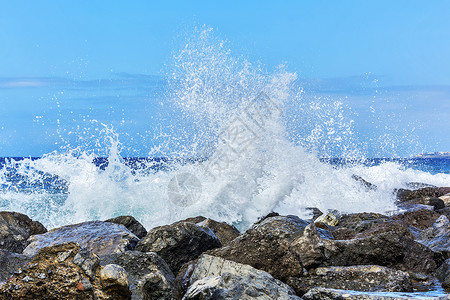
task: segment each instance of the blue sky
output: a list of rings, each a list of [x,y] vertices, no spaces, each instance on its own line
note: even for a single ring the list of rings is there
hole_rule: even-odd
[[[377,134],[367,121],[368,109],[373,98],[377,98],[378,108],[396,120],[401,133],[412,121],[418,139],[427,151],[450,151],[450,17],[450,1],[166,1],[0,1],[0,156],[40,155],[56,149],[60,142],[61,131],[70,131],[77,124],[87,128],[93,124],[88,119],[100,119],[115,125],[131,119],[122,130],[132,135],[158,126],[153,117],[158,107],[160,77],[173,50],[179,48],[184,36],[197,24],[206,24],[214,28],[221,38],[225,38],[235,53],[259,62],[272,69],[281,63],[286,63],[289,70],[298,74],[309,96],[322,95],[332,98],[344,98],[359,114],[359,130],[362,136]],[[399,150],[401,155],[410,155],[410,148],[405,146]],[[368,74],[377,81],[375,85],[372,79],[368,87]]]

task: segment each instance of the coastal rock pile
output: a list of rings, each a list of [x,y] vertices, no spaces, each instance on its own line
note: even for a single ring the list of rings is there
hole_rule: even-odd
[[[424,297],[419,291],[433,290],[435,294],[425,294],[428,299],[448,298],[443,289],[450,287],[450,229],[448,201],[444,201],[449,189],[426,186],[415,190],[398,190],[399,205],[403,210],[390,216],[372,213],[343,214],[331,211],[319,218],[321,212],[312,208],[314,219],[304,220],[296,216],[281,216],[273,212],[252,225],[247,231],[240,233],[234,226],[200,216],[147,230],[132,216],[122,216],[104,221],[94,221],[60,227],[47,232],[43,225],[22,214],[11,212],[0,212],[0,299],[247,299],[331,299],[399,299]]]

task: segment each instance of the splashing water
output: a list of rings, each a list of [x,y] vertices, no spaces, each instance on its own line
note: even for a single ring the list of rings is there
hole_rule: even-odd
[[[260,66],[254,66],[244,59],[233,57],[223,41],[214,36],[212,29],[204,28],[187,40],[185,47],[174,54],[166,98],[167,103],[179,110],[171,125],[163,130],[164,139],[150,154],[148,159],[125,159],[121,157],[120,137],[111,126],[103,125],[97,145],[99,151],[86,151],[78,148],[53,152],[38,159],[6,160],[0,170],[0,210],[11,210],[25,213],[49,227],[96,219],[102,220],[120,215],[133,215],[148,228],[196,215],[200,215],[235,224],[243,230],[260,217],[272,211],[308,217],[306,207],[316,207],[322,210],[333,209],[348,212],[387,212],[395,209],[393,191],[411,181],[450,186],[450,175],[429,173],[406,168],[398,163],[390,162],[370,167],[355,163],[336,167],[320,161],[319,157],[363,158],[363,154],[354,140],[353,122],[343,102],[324,99],[303,99],[302,89],[296,83],[297,76],[282,66],[272,73],[266,73]],[[367,190],[351,177],[355,174],[378,186],[378,190]],[[98,163],[103,160],[95,153],[101,153],[108,149],[107,163]],[[165,159],[155,159],[156,153],[164,155]],[[181,200],[190,205],[179,205]]]

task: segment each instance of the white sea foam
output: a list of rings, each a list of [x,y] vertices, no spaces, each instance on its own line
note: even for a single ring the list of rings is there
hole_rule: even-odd
[[[297,75],[286,71],[283,66],[271,73],[266,72],[241,58],[234,58],[224,42],[215,37],[212,29],[204,28],[186,41],[186,46],[174,54],[173,66],[168,73],[170,77],[166,103],[181,111],[182,120],[173,120],[173,125],[163,130],[165,138],[150,156],[158,154],[180,159],[192,158],[197,160],[189,163],[173,160],[163,169],[151,169],[152,162],[147,162],[144,169],[133,170],[127,166],[121,156],[120,138],[110,126],[105,125],[98,138],[102,147],[99,152],[74,149],[58,150],[35,161],[28,159],[18,162],[10,161],[0,171],[0,210],[11,210],[25,213],[51,227],[94,219],[105,219],[120,215],[133,215],[148,228],[193,216],[200,215],[235,224],[243,230],[260,217],[272,211],[308,217],[306,207],[316,207],[323,211],[334,209],[346,212],[387,212],[395,209],[393,191],[409,182],[423,182],[440,186],[450,186],[450,174],[433,174],[405,168],[399,164],[390,162],[370,167],[359,164],[335,167],[320,161],[319,156],[358,158],[365,157],[360,145],[353,141],[353,120],[347,115],[345,105],[338,100],[320,99],[303,99],[302,89],[295,84]],[[169,191],[190,197],[190,205],[181,205],[168,196],[169,184],[176,174],[190,174],[201,183],[201,193],[189,193],[189,186],[180,186],[180,190]],[[52,192],[47,188],[38,189],[36,183],[45,182],[45,174],[52,174],[65,181],[67,190]],[[32,190],[12,185],[8,175],[12,168],[34,185]],[[96,153],[102,153],[107,145],[109,165],[104,171],[95,166]],[[378,190],[368,190],[351,177],[355,174],[378,186]]]

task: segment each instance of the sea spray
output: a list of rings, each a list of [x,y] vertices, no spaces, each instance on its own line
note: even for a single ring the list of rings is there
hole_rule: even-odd
[[[374,167],[355,162],[335,166],[321,161],[320,157],[364,158],[364,152],[354,139],[355,132],[350,110],[340,99],[306,98],[297,81],[297,75],[280,66],[273,72],[268,72],[240,57],[233,56],[226,43],[217,38],[211,28],[202,28],[187,39],[185,46],[174,53],[172,65],[168,72],[167,90],[161,102],[173,111],[172,119],[163,121],[154,145],[147,158],[126,159],[122,157],[121,135],[112,126],[92,120],[89,125],[96,128],[88,144],[97,146],[89,149],[82,147],[63,147],[38,159],[6,160],[0,170],[0,209],[22,212],[52,228],[66,224],[96,219],[102,220],[121,215],[133,215],[148,228],[199,215],[235,224],[242,231],[260,217],[272,211],[309,217],[306,207],[316,207],[323,211],[335,209],[345,212],[368,211],[386,213],[395,209],[393,190],[413,181],[450,186],[450,175],[429,173],[405,168],[400,164],[391,161]],[[353,178],[355,174],[379,187],[375,190],[367,189]],[[151,142],[143,139],[142,144]],[[62,119],[59,126],[65,126]]]

